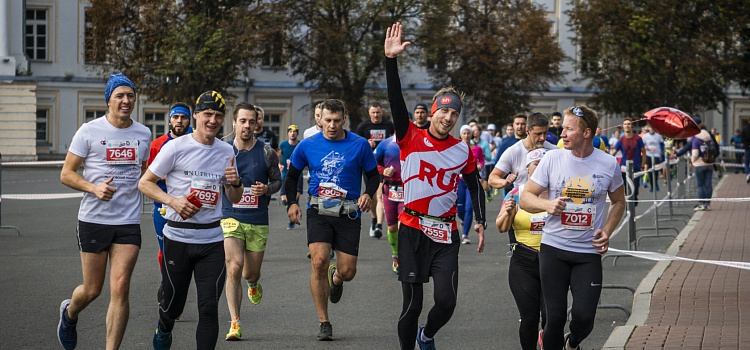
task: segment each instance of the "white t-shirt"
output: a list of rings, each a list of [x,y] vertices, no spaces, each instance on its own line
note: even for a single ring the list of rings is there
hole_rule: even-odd
[[[308,138],[316,134],[322,130],[320,129],[318,129],[316,125],[313,125],[313,126],[307,129],[303,132],[303,139]]]
[[[548,151],[540,162],[530,180],[549,190],[548,198],[551,200],[564,196],[572,198],[566,202],[566,211],[572,211],[579,207],[579,213],[593,213],[593,218],[588,219],[590,224],[588,228],[571,229],[569,225],[576,225],[576,213],[548,217],[543,230],[542,244],[549,245],[559,249],[580,253],[589,253],[598,254],[596,249],[592,244],[596,230],[603,227],[605,220],[606,199],[609,192],[613,192],[624,184],[619,165],[614,157],[604,152],[595,151],[586,158],[579,158],[572,155],[571,151],[563,149]],[[563,227],[563,217],[568,217],[568,228]]]
[[[524,145],[522,139],[506,149],[500,157],[495,167],[506,174],[517,173],[517,177],[513,184],[514,188],[516,188],[524,184],[528,181],[528,175],[526,165],[526,158],[528,151]],[[546,141],[544,143],[544,148],[551,150],[557,149],[557,147]]]
[[[200,193],[199,197],[204,204],[196,215],[185,220],[172,208],[167,206],[165,218],[172,221],[205,224],[219,221],[222,217],[222,201],[220,196],[224,195],[223,183],[226,183],[225,170],[229,163],[229,158],[235,156],[231,145],[216,138],[212,145],[205,145],[196,141],[191,133],[183,137],[177,138],[164,145],[149,167],[150,171],[159,178],[166,177],[167,193],[174,197],[182,197],[195,190]],[[194,244],[205,244],[223,241],[222,227],[207,229],[192,229],[176,228],[166,225],[164,229],[164,235],[171,240]]]
[[[645,133],[642,137],[646,150],[646,156],[649,157],[653,156],[658,159],[662,157],[661,144],[665,143],[662,136],[657,133],[652,134],[650,133]]]
[[[137,187],[141,174],[142,165],[148,160],[151,138],[151,132],[147,127],[135,121],[127,128],[121,129],[114,126],[107,120],[105,115],[82,125],[74,136],[68,151],[77,156],[84,158],[83,178],[90,183],[99,184],[111,177],[115,178],[109,185],[117,189],[110,201],[102,201],[92,194],[85,192],[79,209],[78,220],[97,224],[112,225],[140,224],[140,206],[141,194]]]

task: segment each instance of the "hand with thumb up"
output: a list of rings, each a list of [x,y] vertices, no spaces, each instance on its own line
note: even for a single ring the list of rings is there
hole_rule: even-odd
[[[116,191],[116,188],[109,185],[113,180],[113,176],[103,182],[95,186],[91,192],[93,194],[99,199],[105,201],[111,200],[113,196]]]
[[[233,164],[234,162],[234,157],[230,157],[229,160],[229,164],[225,169],[225,176],[228,183],[229,184],[233,186],[237,187],[241,185],[241,181],[239,177],[236,169]]]

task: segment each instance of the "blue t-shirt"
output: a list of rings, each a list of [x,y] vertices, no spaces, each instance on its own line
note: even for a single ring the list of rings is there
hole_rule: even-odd
[[[226,196],[222,196],[222,218],[233,218],[245,224],[260,225],[269,225],[268,212],[268,204],[270,196],[251,197],[250,186],[255,185],[256,181],[266,184],[269,182],[268,171],[264,149],[265,143],[261,142],[256,142],[253,148],[249,150],[240,152],[233,144],[233,140],[227,141],[232,145],[235,156],[234,164],[244,186],[245,192],[240,203],[232,203]]]
[[[740,149],[743,148],[742,140],[740,135],[734,135],[733,137],[732,135],[731,141],[732,143],[736,149]]]
[[[492,160],[492,161],[496,165],[499,160],[499,159],[503,152],[516,143],[522,139],[519,139],[514,136],[510,137],[508,137],[503,140],[501,144],[497,147],[497,152],[495,156]]]
[[[632,160],[635,171],[639,171],[641,169],[642,159],[642,151],[645,147],[643,140],[639,135],[635,135],[629,138],[625,136],[622,136],[615,146],[614,150],[622,152],[622,156],[620,161],[620,165],[625,166],[628,160]]]
[[[285,179],[286,175],[288,171],[288,166],[287,162],[290,158],[294,150],[299,143],[299,142],[295,145],[291,145],[288,140],[280,142],[279,147],[281,151],[281,157],[280,164],[284,167],[281,175],[282,179]]]
[[[376,147],[375,156],[377,164],[385,168],[392,167],[394,168],[394,174],[389,178],[384,179],[397,182],[401,182],[400,148],[395,140],[395,133],[394,135],[384,140]]]
[[[352,132],[346,131],[346,135],[342,140],[332,141],[325,138],[321,132],[301,141],[295,149],[291,157],[291,164],[297,169],[302,170],[306,167],[309,167],[310,179],[308,194],[312,196],[318,196],[319,183],[332,183],[347,191],[345,199],[350,200],[359,199],[363,174],[376,168],[377,164],[372,150],[368,141]]]

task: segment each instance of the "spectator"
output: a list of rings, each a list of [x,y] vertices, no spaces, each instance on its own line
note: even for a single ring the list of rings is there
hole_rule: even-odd
[[[712,140],[712,137],[706,129],[705,124],[700,124],[701,132],[692,139],[691,146],[691,161],[695,169],[696,181],[699,199],[708,199],[712,197],[712,187],[713,163],[713,159],[707,158],[709,144]],[[710,210],[710,201],[701,201],[693,210],[700,211]]]
[[[734,146],[735,152],[735,162],[742,165],[743,159],[743,153],[739,151],[743,149],[743,143],[741,135],[741,130],[736,128],[735,135],[731,138],[730,145]],[[736,167],[735,174],[736,174],[740,171]]]
[[[744,166],[746,177],[746,182],[750,184],[750,119],[748,119],[746,124],[743,128],[740,136],[741,138],[745,153],[744,158]]]

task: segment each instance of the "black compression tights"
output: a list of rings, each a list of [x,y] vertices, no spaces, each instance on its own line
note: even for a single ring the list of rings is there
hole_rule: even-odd
[[[435,304],[428,314],[427,322],[425,326],[425,336],[432,338],[451,318],[456,305],[458,278],[456,270],[437,274],[433,276],[434,288],[434,300]],[[403,304],[402,312],[398,322],[398,330],[400,346],[402,350],[406,349],[413,350],[417,334],[419,316],[422,310],[423,300],[423,284],[419,283],[408,283],[402,282]]]

